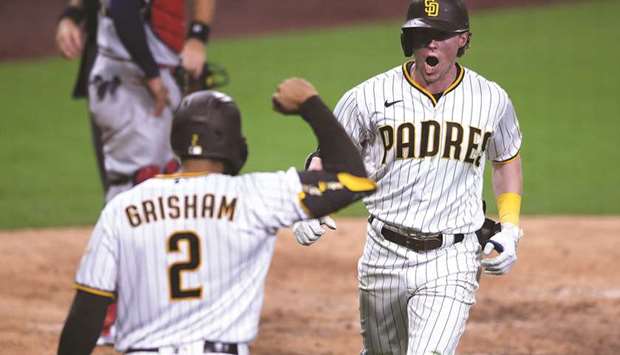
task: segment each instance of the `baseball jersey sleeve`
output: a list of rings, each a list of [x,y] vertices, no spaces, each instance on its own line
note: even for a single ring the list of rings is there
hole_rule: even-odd
[[[94,229],[84,254],[82,257],[75,280],[77,289],[98,295],[105,296],[113,298],[116,290],[118,257],[119,255],[117,235],[113,232],[114,220],[110,203],[103,211]]]
[[[522,141],[522,137],[514,108],[510,99],[506,97],[506,103],[503,112],[498,118],[498,122],[489,143],[487,159],[497,162],[503,162],[508,161],[518,155]]]
[[[290,168],[285,172],[283,171],[271,173],[255,173],[243,175],[244,182],[243,187],[244,190],[242,195],[247,199],[246,203],[247,223],[256,227],[269,230],[273,232],[282,227],[287,227],[300,220],[308,218],[308,216],[302,207],[299,198],[302,188],[298,173],[295,168]]]
[[[360,151],[362,150],[365,134],[364,135],[365,129],[361,119],[360,110],[358,106],[357,95],[358,88],[356,87],[345,93],[334,108],[334,114],[352,140],[357,149]]]

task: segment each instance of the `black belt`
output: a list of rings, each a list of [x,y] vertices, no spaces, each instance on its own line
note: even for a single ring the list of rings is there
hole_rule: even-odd
[[[238,355],[238,345],[234,343],[222,343],[218,342],[204,341],[203,353],[218,353],[231,354]],[[126,353],[141,352],[159,352],[159,348],[131,348],[124,352]]]
[[[421,233],[418,235],[406,235],[402,234],[383,226],[381,230],[381,233],[385,239],[394,243],[402,246],[416,252],[424,252],[440,248],[443,244],[444,240],[444,235],[441,233],[433,233],[429,234]],[[454,235],[454,244],[461,243],[464,239],[464,233],[459,233]],[[368,220],[370,224],[376,218],[371,215]],[[479,231],[475,231],[480,239]]]

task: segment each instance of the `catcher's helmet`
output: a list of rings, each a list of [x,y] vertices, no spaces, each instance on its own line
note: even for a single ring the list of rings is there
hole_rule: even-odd
[[[235,102],[228,96],[220,92],[204,90],[196,92],[184,98],[175,113],[171,134],[171,145],[174,152],[181,160],[205,158],[221,160],[225,163],[225,173],[232,175],[238,174],[245,162],[248,154],[246,142],[241,132],[241,114]]]
[[[408,57],[412,55],[414,50],[413,39],[415,29],[430,29],[450,34],[469,32],[469,20],[468,11],[463,0],[412,0],[409,6],[405,23],[401,26],[401,43],[404,54]]]

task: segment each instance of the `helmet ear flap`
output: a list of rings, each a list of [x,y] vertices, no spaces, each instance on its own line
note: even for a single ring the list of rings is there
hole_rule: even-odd
[[[402,30],[401,31],[401,37],[400,35],[401,41],[401,46],[403,50],[404,55],[407,57],[411,57],[413,54],[413,47],[412,42],[410,37],[410,33],[411,32],[404,29]]]
[[[237,175],[238,173],[245,164],[247,160],[248,156],[248,148],[247,143],[245,137],[242,137],[242,140],[240,146],[240,165],[238,170],[232,175]]]

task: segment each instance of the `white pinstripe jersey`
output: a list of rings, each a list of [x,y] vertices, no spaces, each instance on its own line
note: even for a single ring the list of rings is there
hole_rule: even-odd
[[[513,106],[506,92],[497,84],[468,69],[458,66],[457,78],[438,100],[414,81],[409,73],[409,68],[414,62],[407,62],[360,84],[347,92],[336,105],[335,114],[362,153],[369,177],[377,181],[377,192],[365,198],[364,202],[369,212],[384,222],[425,232],[468,233],[476,231],[483,224],[482,194],[485,159],[500,161],[510,160],[518,154],[521,143],[521,135]]]
[[[276,230],[306,217],[298,199],[301,186],[298,174],[292,167],[287,172],[247,174],[235,177],[218,174],[195,176],[181,175],[153,178],[114,198],[104,209],[94,230],[76,276],[76,288],[102,295],[116,294],[118,313],[116,347],[120,352],[132,348],[148,348],[182,344],[202,340],[236,343],[247,343],[256,336],[266,276],[274,248]]]

